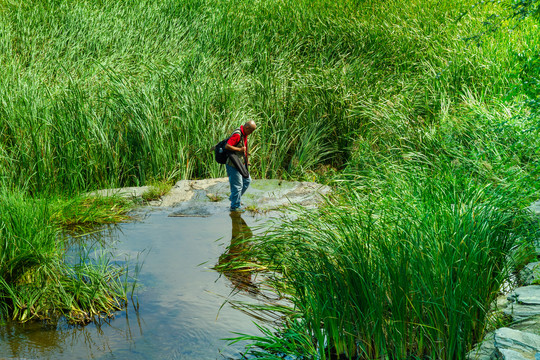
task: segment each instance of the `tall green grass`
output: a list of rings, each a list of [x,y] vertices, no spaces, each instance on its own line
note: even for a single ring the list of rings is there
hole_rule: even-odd
[[[490,326],[487,315],[494,300],[514,269],[523,266],[507,257],[511,248],[529,248],[538,236],[538,226],[524,209],[538,196],[538,136],[533,130],[534,120],[517,116],[519,108],[501,104],[487,107],[470,93],[464,95],[460,111],[443,111],[439,124],[420,127],[404,126],[404,115],[388,107],[382,108],[372,122],[372,136],[357,137],[348,167],[337,176],[335,183],[338,195],[318,210],[302,210],[287,218],[269,234],[256,238],[247,257],[256,258],[263,264],[272,264],[279,274],[277,283],[270,282],[279,292],[288,291],[296,316],[283,312],[287,319],[274,330],[264,329],[265,336],[241,336],[235,340],[252,340],[248,353],[260,359],[278,359],[288,355],[309,359],[403,359],[412,358],[463,359],[468,351],[483,337]]]
[[[51,205],[42,200],[32,200],[19,191],[9,192],[2,188],[0,192],[0,318],[9,319],[18,321],[41,320],[55,321],[60,316],[64,316],[73,323],[85,324],[97,317],[110,315],[115,311],[123,308],[127,300],[126,273],[127,269],[110,263],[106,255],[94,260],[83,253],[78,261],[68,264],[65,257],[66,245],[62,240],[56,224],[53,220]]]
[[[28,2],[0,1],[0,62],[4,70],[0,76],[0,172],[17,184],[29,184],[33,192],[73,192],[101,187],[145,184],[150,180],[224,176],[224,170],[213,162],[210,147],[246,120],[253,119],[260,125],[252,140],[253,176],[301,178],[323,166],[342,167],[351,159],[358,136],[379,137],[371,123],[387,120],[379,115],[382,109],[395,110],[397,126],[420,130],[426,124],[439,124],[441,110],[459,105],[463,93],[470,91],[484,100],[504,94],[512,84],[504,72],[512,68],[507,44],[520,45],[519,35],[502,33],[482,47],[468,46],[462,39],[472,32],[485,14],[469,14],[459,22],[455,21],[471,1],[330,1],[279,1],[249,2],[237,0],[135,1],[122,2],[54,1],[35,0]]]
[[[509,200],[523,193],[514,189],[482,187],[473,179],[456,178],[453,167],[441,165],[432,170],[408,169],[407,173],[398,171],[385,180],[385,187],[354,183],[343,185],[342,199],[314,211],[300,211],[296,220],[286,222],[268,235],[259,238],[252,247],[261,262],[274,264],[283,277],[278,286],[287,288],[297,314],[284,324],[278,336],[267,334],[266,338],[246,337],[257,342],[252,351],[261,358],[278,358],[284,354],[294,354],[316,359],[335,359],[338,354],[347,359],[395,359],[418,358],[461,359],[484,335],[487,327],[486,314],[509,275],[508,251],[514,246],[533,239],[527,214],[519,212]]]
[[[475,1],[442,1],[274,0],[250,2],[243,0],[136,0],[122,1],[50,0],[0,1],[0,176],[6,189],[24,189],[24,193],[6,191],[0,203],[2,254],[2,301],[4,313],[22,320],[45,317],[57,312],[72,314],[74,319],[86,319],[103,309],[121,306],[124,297],[106,260],[96,269],[85,261],[72,269],[63,265],[54,229],[47,226],[50,214],[36,199],[47,194],[71,194],[95,188],[144,184],[151,181],[224,176],[224,170],[214,162],[210,148],[248,118],[259,124],[251,140],[252,176],[304,179],[338,169],[338,180],[353,182],[340,202],[300,217],[260,243],[258,256],[282,272],[298,315],[281,334],[260,340],[267,354],[291,351],[305,357],[330,358],[339,352],[350,358],[426,356],[449,359],[459,358],[483,335],[486,311],[504,276],[504,253],[524,234],[520,212],[538,185],[538,140],[528,125],[514,117],[520,111],[501,100],[518,82],[507,73],[514,71],[512,52],[538,43],[538,32],[530,25],[513,32],[501,32],[477,46],[463,41],[480,27],[487,10],[460,15]],[[55,212],[56,222],[72,215]],[[34,207],[44,215],[30,215]]]

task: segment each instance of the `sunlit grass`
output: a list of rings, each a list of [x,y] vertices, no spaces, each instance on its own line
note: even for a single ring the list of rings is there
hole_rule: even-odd
[[[107,316],[124,307],[127,300],[126,274],[127,268],[117,266],[108,262],[106,256],[96,259],[85,256],[70,265],[65,260],[65,245],[61,239],[57,220],[53,221],[52,206],[43,200],[32,200],[19,192],[11,193],[1,190],[0,197],[0,317],[18,321],[41,320],[53,321],[60,316],[64,316],[73,323],[85,324],[98,316]]]
[[[172,185],[165,181],[153,181],[149,186],[148,190],[146,190],[142,195],[142,200],[147,201],[157,200],[168,193],[172,189]]]
[[[455,112],[467,91],[488,104],[509,90],[513,81],[504,70],[513,67],[507,44],[521,45],[518,33],[499,33],[496,38],[478,48],[463,41],[479,24],[484,13],[470,14],[457,23],[460,13],[474,2],[470,1],[397,1],[387,2],[325,1],[269,1],[250,3],[242,1],[146,1],[89,3],[84,1],[46,2],[36,0],[28,2],[0,2],[0,62],[5,70],[0,77],[0,171],[18,185],[29,185],[33,192],[73,193],[92,189],[145,184],[151,179],[180,179],[224,176],[224,169],[213,161],[210,148],[245,121],[253,118],[259,125],[252,138],[252,174],[256,177],[301,178],[325,165],[343,169],[355,154],[360,137],[372,144],[372,150],[407,146],[416,151],[424,146],[420,136],[394,138],[378,131],[384,122],[391,135],[407,127],[408,135],[424,133],[426,126],[438,126],[445,114]]]
[[[80,264],[68,266],[63,261],[64,244],[57,237],[60,228],[82,228],[87,225],[123,221],[131,205],[123,200],[81,197],[76,195],[96,189],[226,175],[222,166],[214,163],[211,147],[248,119],[259,124],[250,141],[253,177],[312,180],[345,185],[342,199],[313,213],[300,213],[297,222],[287,223],[257,245],[260,270],[273,265],[285,281],[271,284],[289,292],[296,316],[283,324],[282,332],[267,331],[252,350],[259,358],[277,358],[286,353],[309,358],[333,358],[339,353],[348,358],[406,357],[459,358],[484,334],[486,311],[505,275],[505,255],[509,247],[526,238],[521,211],[532,199],[538,184],[538,137],[513,103],[503,103],[503,98],[514,86],[512,49],[538,45],[538,31],[527,26],[512,32],[501,31],[478,46],[464,42],[485,20],[485,9],[457,18],[476,1],[384,1],[274,0],[249,2],[241,0],[48,1],[0,1],[0,177],[3,191],[0,195],[0,303],[2,314],[23,321],[63,314],[80,323],[123,306],[126,290],[121,271],[104,258],[82,258]],[[152,190],[149,199],[162,195],[162,188]],[[70,200],[45,200],[51,194]]]
[[[397,173],[386,179],[384,188],[362,187],[350,182],[345,188],[340,200],[315,211],[300,211],[296,220],[285,222],[268,235],[256,239],[247,257],[257,257],[263,263],[271,263],[283,277],[280,281],[290,295],[296,314],[283,324],[285,329],[264,338],[250,337],[255,345],[253,354],[260,353],[270,357],[296,348],[291,354],[298,354],[297,342],[287,336],[293,332],[297,338],[311,339],[302,345],[301,353],[309,358],[332,359],[339,354],[348,359],[409,358],[461,359],[482,338],[488,325],[487,314],[512,268],[507,257],[509,248],[536,238],[526,213],[520,213],[508,199],[518,195],[513,189],[503,188],[493,191],[488,187],[479,187],[473,180],[464,178],[456,182],[448,182],[444,176],[453,170],[443,165],[432,171],[410,171]]]
[[[93,228],[100,225],[117,223],[130,220],[128,212],[136,205],[127,199],[116,197],[78,196],[73,198],[58,200],[49,206],[53,207],[51,218],[52,222],[57,224],[66,230],[77,231],[82,231]]]

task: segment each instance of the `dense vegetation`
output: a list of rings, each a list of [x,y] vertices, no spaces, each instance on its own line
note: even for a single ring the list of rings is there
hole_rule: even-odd
[[[461,126],[464,113],[494,106],[501,112],[499,97],[511,88],[512,81],[507,74],[514,64],[509,45],[517,49],[535,40],[535,32],[520,36],[502,32],[497,39],[479,48],[462,40],[479,28],[482,14],[455,21],[469,2],[341,1],[264,1],[253,4],[242,1],[158,1],[96,2],[70,1],[2,2],[0,57],[3,69],[1,81],[0,165],[5,179],[34,193],[64,193],[115,185],[144,184],[151,179],[223,176],[223,170],[212,162],[209,148],[246,119],[255,119],[260,125],[254,139],[254,175],[264,177],[286,176],[299,177],[326,164],[340,169],[348,165],[364,165],[371,152],[389,151],[394,155],[408,151],[432,152],[440,127]],[[468,131],[467,124],[456,130]],[[510,108],[504,116],[515,115]]]
[[[104,187],[145,184],[157,181],[224,176],[224,171],[212,159],[211,146],[249,118],[259,124],[252,140],[252,176],[323,181],[335,185],[337,196],[318,212],[299,213],[298,223],[284,225],[262,241],[255,256],[283,274],[279,288],[287,292],[294,303],[294,320],[286,321],[279,334],[260,341],[263,356],[279,358],[284,352],[323,359],[342,352],[348,358],[405,357],[461,358],[487,329],[486,313],[507,273],[506,255],[515,245],[526,244],[534,232],[523,210],[533,199],[538,187],[538,142],[534,87],[525,82],[538,74],[530,55],[539,45],[537,26],[526,17],[513,32],[502,26],[479,41],[465,41],[484,31],[484,19],[505,19],[506,9],[494,3],[469,12],[475,1],[273,0],[264,1],[226,0],[132,0],[124,1],[52,0],[0,1],[0,171],[3,203],[22,209],[20,218],[1,210],[0,264],[5,314],[16,317],[27,304],[19,305],[14,295],[22,284],[60,284],[27,262],[10,262],[21,269],[16,278],[5,264],[6,255],[61,256],[63,246],[54,232],[59,223],[71,223],[54,199]],[[20,220],[29,208],[43,209],[39,227]],[[50,272],[66,279],[85,279],[56,264]],[[29,252],[11,237],[31,245],[46,238],[43,249]]]
[[[91,248],[81,252],[76,259],[66,259],[65,254],[67,244],[59,230],[69,225],[72,227],[83,222],[87,224],[98,218],[102,221],[119,215],[115,212],[92,209],[78,210],[75,215],[68,214],[85,203],[79,198],[61,202],[41,199],[30,199],[24,194],[17,190],[0,189],[0,320],[11,318],[18,321],[38,320],[57,321],[60,315],[64,315],[72,323],[85,324],[100,316],[110,316],[115,311],[124,308],[127,300],[127,266],[120,267],[108,261],[108,251],[96,252],[99,256],[89,255]],[[96,218],[96,212],[102,213]],[[109,203],[108,208],[115,204]]]

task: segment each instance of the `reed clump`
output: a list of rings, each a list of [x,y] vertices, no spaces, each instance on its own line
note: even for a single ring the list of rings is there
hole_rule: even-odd
[[[520,212],[508,199],[519,195],[512,189],[504,188],[478,187],[474,180],[462,178],[455,182],[447,181],[446,176],[453,176],[455,169],[441,165],[428,170],[408,169],[383,180],[386,185],[346,182],[338,199],[317,210],[297,212],[295,221],[286,221],[270,233],[256,240],[249,255],[266,264],[270,263],[281,276],[276,289],[289,295],[295,312],[276,334],[263,337],[242,337],[254,341],[253,353],[264,358],[279,358],[279,354],[300,355],[320,359],[436,358],[441,359],[461,359],[484,335],[488,324],[486,315],[508,275],[511,267],[507,255],[510,249],[533,240],[536,235],[527,213]]]
[[[172,184],[169,183],[165,181],[153,181],[149,187],[147,191],[146,191],[142,194],[142,198],[144,201],[148,201],[157,200],[159,199],[166,194],[172,189]]]
[[[68,198],[59,198],[51,201],[49,205],[51,209],[51,221],[62,229],[73,232],[83,232],[100,226],[106,224],[111,224],[128,221],[131,219],[128,213],[136,205],[127,199],[116,196],[105,197],[81,195]]]
[[[46,201],[33,200],[18,192],[0,191],[0,317],[17,321],[43,320],[54,321],[60,316],[64,316],[71,322],[84,325],[98,316],[111,316],[114,311],[124,308],[127,300],[126,282],[127,268],[121,267],[109,262],[106,257],[95,259],[83,254],[77,261],[68,264],[65,258],[66,244],[62,241],[57,224],[52,219],[53,215],[51,207]]]

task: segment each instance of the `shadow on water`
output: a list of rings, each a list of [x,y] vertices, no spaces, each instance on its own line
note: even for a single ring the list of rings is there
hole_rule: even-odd
[[[26,324],[7,323],[0,326],[0,359],[24,358],[33,359],[195,359],[200,360],[238,358],[244,346],[241,342],[230,347],[223,339],[233,337],[233,332],[259,334],[254,317],[232,305],[233,301],[254,303],[266,297],[253,280],[253,274],[247,269],[220,273],[213,270],[214,264],[223,264],[242,254],[243,250],[261,222],[254,217],[225,211],[216,211],[205,217],[170,217],[167,211],[155,210],[147,213],[140,221],[122,224],[101,233],[99,237],[88,241],[101,244],[115,262],[121,263],[144,255],[144,265],[138,276],[137,300],[140,306],[138,310],[131,302],[125,311],[118,312],[114,318],[101,320],[83,327],[70,325],[61,319],[55,324],[34,323]],[[74,241],[69,255],[76,257],[78,251],[88,251],[86,242]]]

